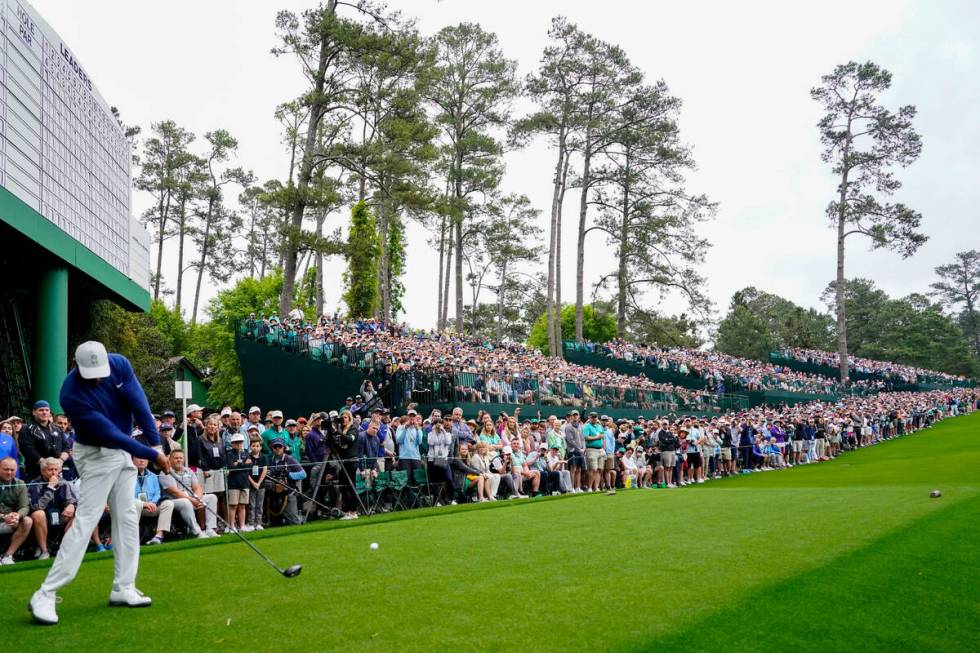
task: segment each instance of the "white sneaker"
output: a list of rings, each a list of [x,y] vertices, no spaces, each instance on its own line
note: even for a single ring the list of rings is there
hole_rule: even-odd
[[[456,500],[452,500],[454,501],[451,501],[450,505],[457,505],[457,501]]]
[[[264,527],[260,524],[256,524],[253,530],[260,531],[264,530]]]
[[[14,565],[15,561],[11,555],[5,555],[0,558],[0,565]]]
[[[115,607],[149,607],[152,603],[151,598],[145,595],[134,587],[123,590],[112,590],[109,597],[109,605]]]
[[[700,479],[698,479],[697,483],[702,484],[706,481],[702,478]]]
[[[205,535],[209,538],[215,538],[220,537],[219,533],[213,529],[207,529],[209,530],[205,531]]]
[[[197,539],[207,539],[210,537],[206,532],[202,531],[198,531],[195,535]]]
[[[30,612],[36,623],[44,625],[53,625],[58,623],[58,616],[56,610],[56,603],[60,602],[60,598],[53,592],[49,593],[38,589],[31,597],[28,607]]]
[[[254,530],[253,526],[249,525],[245,525],[239,530],[242,532],[251,532]]]
[[[51,558],[50,553],[47,551],[46,551],[39,553],[38,560],[47,560]]]

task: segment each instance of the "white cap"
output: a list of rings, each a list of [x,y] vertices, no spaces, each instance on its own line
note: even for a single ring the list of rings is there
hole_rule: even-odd
[[[510,446],[504,446],[502,450],[502,453],[507,454],[512,454],[513,450]]]
[[[189,415],[192,413],[199,411],[201,411],[204,409],[202,407],[196,404],[192,404],[188,406],[187,405],[187,409],[186,414]]]
[[[248,414],[258,413],[261,413],[261,409],[257,406],[253,406],[249,409]]]
[[[223,417],[227,416],[231,416],[232,412],[230,408],[228,407],[224,407],[220,412],[220,416]]]
[[[243,434],[239,433],[233,433],[230,438],[230,442],[234,443],[235,442],[243,442],[245,441],[245,437]]]
[[[271,412],[271,417],[274,418],[283,418],[283,414],[281,410],[276,410]]]
[[[83,378],[87,379],[104,378],[110,376],[110,368],[108,354],[103,344],[96,341],[87,341],[82,343],[76,348],[75,359],[78,366],[79,375]]]

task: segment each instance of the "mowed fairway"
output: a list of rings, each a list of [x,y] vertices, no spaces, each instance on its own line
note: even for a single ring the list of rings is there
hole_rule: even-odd
[[[30,626],[25,605],[47,568],[36,562],[0,573],[0,625],[11,651],[154,651],[215,650],[270,651],[611,650],[980,651],[980,415],[951,419],[924,432],[843,456],[834,462],[748,476],[677,490],[646,490],[438,509],[346,523],[312,524],[284,534],[269,531],[255,541],[282,565],[303,563],[303,575],[291,580],[278,576],[228,535],[217,543],[165,545],[142,559],[139,586],[155,600],[150,610],[122,610],[105,608],[112,570],[111,558],[85,562],[77,581],[61,592],[61,624],[50,629]],[[942,499],[928,498],[932,488],[942,489]]]

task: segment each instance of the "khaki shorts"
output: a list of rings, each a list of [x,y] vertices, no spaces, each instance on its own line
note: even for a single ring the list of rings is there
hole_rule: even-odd
[[[731,447],[721,447],[721,461],[732,461],[732,452]]]
[[[665,451],[661,453],[662,461],[663,466],[667,468],[672,468],[676,466],[676,451]]]
[[[604,469],[608,471],[615,469],[616,461],[615,455],[610,455],[606,454],[605,462],[604,465]]]
[[[803,440],[792,440],[792,451],[797,453],[803,451]]]
[[[602,469],[606,458],[605,453],[602,449],[594,448],[587,448],[585,452],[586,454],[587,469],[591,471]]]
[[[240,505],[249,503],[249,489],[228,489],[228,497],[229,505]]]

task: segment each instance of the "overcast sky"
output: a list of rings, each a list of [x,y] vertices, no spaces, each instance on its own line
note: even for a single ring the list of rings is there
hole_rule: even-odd
[[[601,39],[620,45],[651,80],[662,78],[684,103],[680,119],[682,138],[693,146],[698,167],[688,186],[720,203],[717,218],[703,229],[713,246],[704,269],[719,316],[735,291],[750,284],[806,305],[820,307],[819,295],[835,271],[835,236],[823,214],[836,184],[821,159],[816,124],[821,111],[808,95],[821,76],[847,60],[872,60],[893,72],[893,86],[884,101],[889,108],[910,102],[920,109],[915,125],[925,140],[921,159],[899,175],[905,185],[897,198],[922,212],[929,241],[912,260],[902,261],[889,252],[869,252],[866,241],[850,240],[846,275],[870,277],[893,296],[926,290],[935,266],[948,262],[955,252],[980,246],[980,4],[971,0],[801,3],[511,1],[420,0],[390,4],[415,17],[425,35],[461,21],[473,21],[498,34],[506,56],[517,60],[522,76],[537,67],[551,17],[561,13]],[[301,10],[315,3],[289,0],[253,2],[172,0],[164,4],[121,0],[32,0],[36,9],[66,41],[109,103],[119,107],[126,123],[147,126],[167,118],[199,134],[222,126],[240,140],[239,162],[263,179],[285,178],[288,160],[273,113],[276,104],[295,97],[304,85],[294,60],[273,58],[275,12],[282,8]],[[438,255],[426,246],[426,232],[415,225],[409,227],[406,317],[412,325],[433,326]],[[541,145],[508,155],[504,191],[526,193],[545,214],[549,205],[553,153]],[[574,299],[576,197],[569,197],[565,207],[563,297]],[[587,281],[616,267],[599,234],[592,232]],[[331,259],[327,279],[327,308],[339,305],[342,259]],[[335,215],[327,228],[346,224],[347,216]],[[146,207],[145,197],[135,199],[134,214]]]

